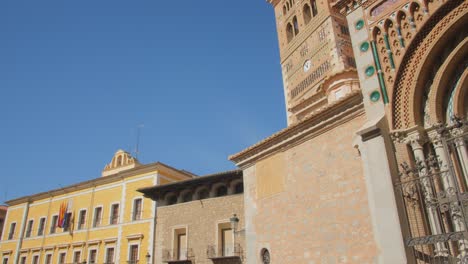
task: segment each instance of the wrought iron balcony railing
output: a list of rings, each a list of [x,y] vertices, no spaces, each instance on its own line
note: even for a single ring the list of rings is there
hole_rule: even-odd
[[[240,245],[241,244],[235,243],[237,244],[217,245],[208,245],[207,250],[207,256],[209,259],[228,258],[241,257],[242,253],[242,249]]]
[[[191,260],[194,256],[193,252],[191,248],[181,248],[179,249],[163,249],[162,256],[163,262],[170,263],[186,263],[191,262]]]

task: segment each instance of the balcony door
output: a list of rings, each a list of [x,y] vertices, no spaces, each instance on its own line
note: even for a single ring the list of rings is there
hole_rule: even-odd
[[[181,233],[183,234],[178,234],[177,241],[177,259],[180,260],[186,260],[187,258],[187,253],[186,255],[187,248],[186,250],[187,238],[186,233]]]
[[[221,250],[222,256],[233,256],[234,252],[234,248],[233,233],[231,228],[225,228],[221,230]]]

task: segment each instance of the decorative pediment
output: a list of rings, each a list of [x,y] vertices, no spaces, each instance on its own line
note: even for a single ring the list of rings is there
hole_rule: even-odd
[[[140,165],[140,164],[137,159],[133,157],[127,152],[123,150],[118,150],[114,155],[111,162],[105,166],[104,170],[102,172],[102,176],[108,176],[126,170],[134,168]]]

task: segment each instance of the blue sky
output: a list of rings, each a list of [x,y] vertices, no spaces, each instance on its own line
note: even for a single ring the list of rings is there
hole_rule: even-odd
[[[5,0],[0,2],[0,163],[1,168],[0,201],[40,192],[99,177],[102,169],[118,148],[134,151],[136,143],[136,128],[142,123],[139,160],[144,163],[159,161],[200,175],[236,168],[226,158],[286,126],[281,75],[273,8],[263,0],[248,0],[228,1],[212,0],[196,1],[190,0],[172,1],[140,0],[132,1],[108,0],[52,1]]]

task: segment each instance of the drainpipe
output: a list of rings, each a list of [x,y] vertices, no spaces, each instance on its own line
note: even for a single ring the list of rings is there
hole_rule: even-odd
[[[14,263],[17,264],[19,263],[19,260],[20,250],[22,246],[23,239],[25,230],[27,225],[27,223],[26,223],[29,211],[30,204],[31,202],[29,198],[25,206],[22,221],[20,232],[16,249]]]

